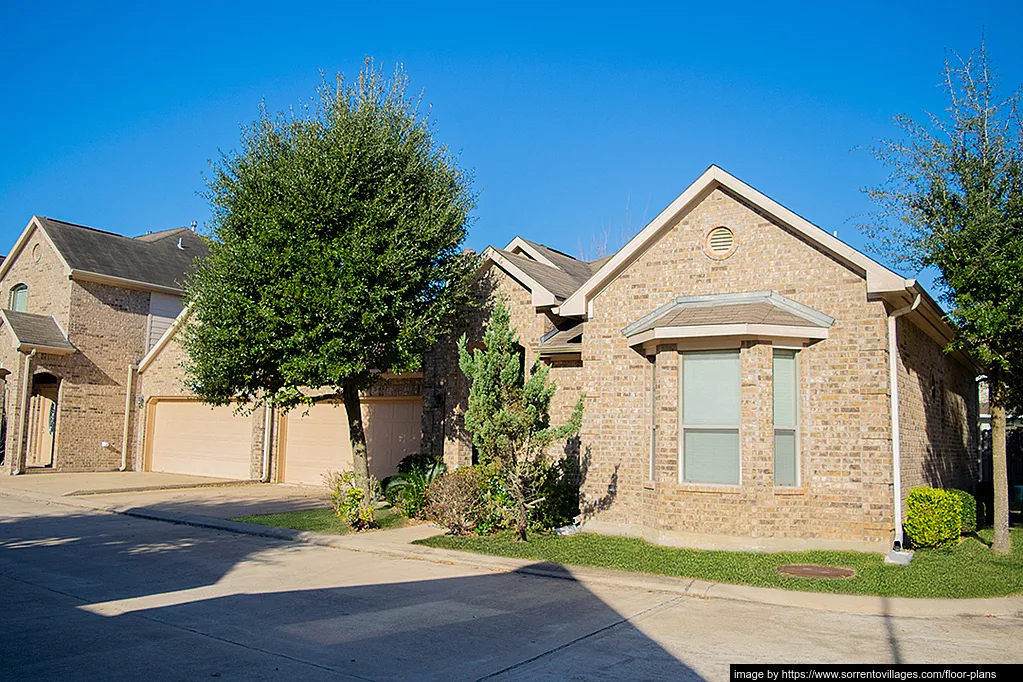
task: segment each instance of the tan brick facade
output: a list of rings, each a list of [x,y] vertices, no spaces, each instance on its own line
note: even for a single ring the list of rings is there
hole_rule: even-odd
[[[641,535],[663,543],[715,547],[785,548],[832,547],[887,549],[893,536],[894,516],[886,303],[868,294],[866,277],[723,187],[717,187],[665,230],[626,268],[591,299],[583,336],[582,363],[551,369],[559,390],[556,410],[562,420],[580,391],[586,393],[586,411],[580,436],[583,507],[590,529]],[[656,347],[656,396],[651,396],[651,358],[629,346],[621,330],[677,297],[770,290],[836,319],[825,340],[808,343],[798,354],[799,486],[774,486],[773,348],[770,340],[745,340],[740,345],[740,486],[696,485],[680,482],[679,381],[680,348],[674,341]],[[971,370],[941,350],[905,317],[899,324],[902,374],[928,373],[926,399],[909,387],[902,400],[905,488],[929,480],[969,487],[976,412]],[[459,424],[468,390],[449,341],[426,364],[427,393],[433,396],[423,409],[445,403],[448,410],[423,415],[425,427],[444,425],[444,454],[452,466],[470,462],[471,447]],[[495,292],[505,296],[524,345],[534,344],[549,326],[546,315],[533,308],[527,288],[494,267],[489,274]],[[705,235],[721,224],[730,227],[735,236],[735,252],[723,259],[710,258],[705,251]],[[460,331],[479,329],[479,312],[463,318]],[[919,384],[918,377],[905,375],[902,384]],[[651,433],[656,436],[651,477]],[[651,430],[651,399],[656,417]]]
[[[116,470],[120,465],[124,423],[126,382],[129,365],[138,361],[145,352],[145,336],[149,307],[149,293],[70,279],[68,270],[41,232],[36,230],[29,238],[0,282],[0,291],[5,298],[13,286],[21,282],[29,287],[27,312],[42,315],[52,315],[78,351],[66,356],[38,353],[30,358],[30,373],[38,379],[41,373],[51,373],[60,380],[56,412],[56,434],[52,469],[60,471]],[[22,421],[21,408],[25,356],[13,349],[6,331],[0,346],[0,364],[11,372],[6,381],[5,400],[7,428],[5,469],[9,472],[16,467],[20,428],[23,451],[28,447],[29,429]]]

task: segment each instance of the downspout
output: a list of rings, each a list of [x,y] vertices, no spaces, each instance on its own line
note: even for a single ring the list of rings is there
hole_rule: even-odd
[[[904,545],[901,502],[902,494],[901,467],[901,454],[899,412],[898,377],[897,346],[897,330],[896,319],[916,309],[921,301],[921,294],[917,294],[912,304],[893,311],[888,317],[888,341],[891,425],[893,464],[893,489],[895,516],[895,534],[893,546],[894,551],[901,551]]]
[[[125,410],[123,427],[121,457],[121,464],[118,470],[122,472],[127,471],[127,466],[130,418],[133,394],[134,372],[135,367],[133,363],[129,363],[126,384]]]
[[[271,406],[267,405],[265,409],[263,450],[262,467],[260,482],[265,483],[269,482],[270,474],[270,450],[271,446],[274,410]]]
[[[24,458],[25,454],[23,450],[28,422],[28,415],[27,415],[29,395],[29,385],[31,381],[31,359],[36,355],[36,349],[32,349],[29,353],[25,354],[24,371],[22,380],[20,408],[21,416],[19,426],[14,463],[14,474],[20,474],[24,473]]]

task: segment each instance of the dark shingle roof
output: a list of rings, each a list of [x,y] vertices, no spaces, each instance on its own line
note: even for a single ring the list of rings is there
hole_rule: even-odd
[[[556,266],[571,276],[575,280],[579,281],[579,286],[590,278],[595,271],[591,266],[591,264],[577,259],[538,243],[523,239],[527,243],[534,247]]]
[[[638,320],[624,329],[623,334],[631,336],[656,328],[672,327],[741,324],[756,324],[829,328],[834,322],[833,318],[771,291],[759,291],[746,293],[680,297]]]
[[[74,351],[75,349],[52,317],[9,310],[4,310],[3,314],[9,324],[9,328],[19,343],[30,347],[35,346],[41,346]]]
[[[39,222],[60,254],[72,269],[131,280],[164,287],[181,289],[186,276],[191,272],[196,258],[204,257],[209,253],[206,244],[197,234],[186,228],[168,230],[132,238],[88,227],[44,217],[38,217]]]
[[[580,287],[588,278],[582,279],[575,277],[563,270],[539,262],[525,256],[494,248],[494,250],[524,272],[557,298],[566,299]]]
[[[581,343],[584,323],[576,320],[571,320],[564,323],[548,332],[541,337],[541,346],[559,346],[572,343]]]

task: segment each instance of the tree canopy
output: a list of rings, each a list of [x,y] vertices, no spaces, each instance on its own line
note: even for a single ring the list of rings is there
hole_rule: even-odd
[[[407,96],[408,77],[400,66],[389,79],[367,61],[356,80],[323,81],[313,102],[273,116],[263,106],[257,121],[242,130],[240,149],[214,163],[206,195],[212,207],[209,257],[201,262],[185,287],[192,315],[184,337],[186,368],[195,392],[211,404],[266,404],[286,409],[329,397],[343,396],[351,427],[357,474],[366,466],[358,395],[386,371],[397,373],[420,369],[422,355],[447,329],[447,321],[457,305],[467,301],[467,282],[476,260],[461,249],[474,203],[470,175],[459,168],[453,154],[435,142],[429,117],[421,109],[421,97]]]
[[[195,322],[187,328],[188,370],[197,392],[212,403],[225,404],[234,400],[289,408],[310,400],[321,388],[368,387],[381,371],[418,370],[422,355],[446,329],[444,320],[464,298],[466,278],[474,266],[470,257],[460,253],[474,199],[469,178],[445,148],[435,144],[428,118],[420,113],[420,99],[406,96],[407,77],[401,68],[388,80],[368,62],[354,82],[323,83],[316,102],[286,114],[270,115],[264,107],[257,121],[243,130],[240,152],[222,156],[208,182],[207,196],[213,208],[209,257],[200,263],[186,289]]]

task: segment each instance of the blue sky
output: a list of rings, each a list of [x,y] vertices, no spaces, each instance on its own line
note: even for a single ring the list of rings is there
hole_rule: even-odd
[[[5,253],[34,213],[131,235],[208,220],[209,209],[199,193],[209,160],[237,145],[240,125],[254,120],[261,100],[276,111],[311,97],[323,71],[355,75],[365,55],[388,67],[400,61],[432,107],[437,139],[459,153],[462,166],[474,169],[479,200],[468,246],[504,245],[517,233],[577,256],[607,231],[611,247],[651,219],[711,163],[719,165],[859,249],[865,246],[851,219],[871,208],[859,188],[879,182],[884,173],[867,152],[855,148],[892,133],[891,115],[902,112],[916,116],[945,106],[939,84],[945,48],[968,53],[986,33],[988,50],[1007,87],[1023,83],[1022,4],[1009,2],[827,3],[512,4],[488,9],[481,4],[321,3],[22,3],[0,2],[0,223],[0,253]]]

